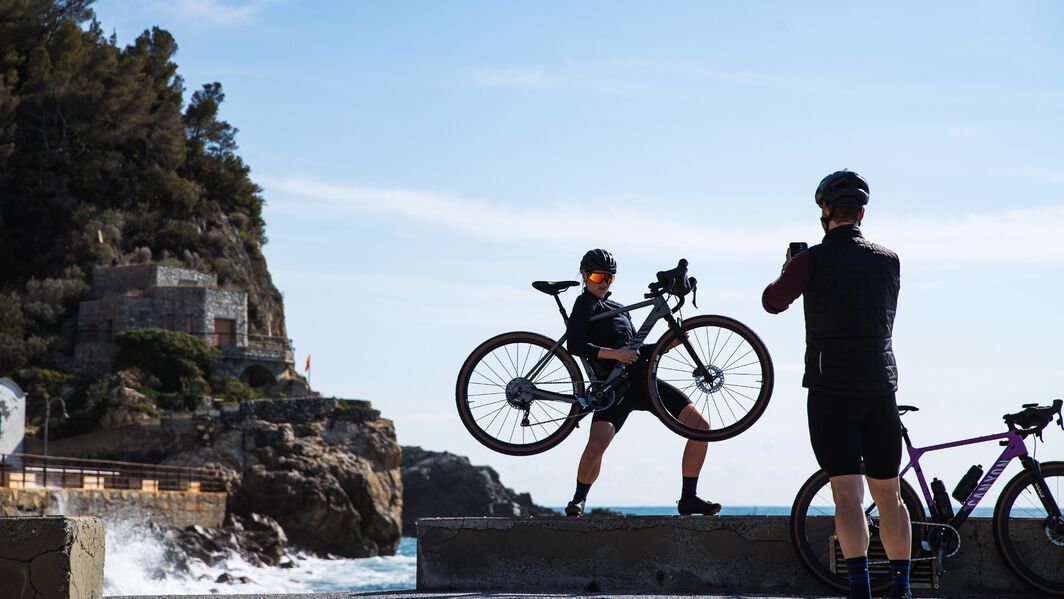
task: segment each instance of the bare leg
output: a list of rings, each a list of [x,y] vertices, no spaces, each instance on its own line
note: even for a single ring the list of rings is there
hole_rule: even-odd
[[[870,492],[878,508],[880,516],[880,534],[883,545],[889,559],[894,560],[910,560],[911,542],[911,524],[909,515],[900,496],[900,480],[896,477],[884,480],[868,478],[867,481]]]
[[[704,463],[707,453],[708,443],[692,440],[688,440],[685,446],[682,459],[682,477],[698,477]],[[679,420],[689,426],[702,429],[709,429],[709,424],[692,404],[688,404],[679,414]]]
[[[864,477],[860,475],[839,475],[830,478],[831,487],[836,508],[835,513],[836,530],[844,557],[851,558],[867,555],[869,533],[863,507]]]
[[[577,480],[579,483],[592,484],[598,479],[603,455],[616,433],[614,425],[610,422],[600,421],[592,423],[587,444],[578,464]]]

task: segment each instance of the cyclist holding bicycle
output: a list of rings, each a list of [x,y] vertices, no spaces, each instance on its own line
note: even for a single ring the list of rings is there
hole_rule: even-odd
[[[567,326],[567,348],[572,354],[584,357],[591,362],[595,378],[604,379],[618,362],[628,365],[629,381],[643,381],[648,359],[627,345],[636,336],[630,315],[622,313],[592,323],[591,316],[623,307],[620,303],[608,299],[610,286],[617,271],[617,264],[612,254],[602,249],[592,249],[583,256],[579,267],[585,290],[575,301]],[[651,410],[645,386],[637,383],[617,391],[621,394],[610,408],[594,412],[587,444],[579,462],[575,495],[564,510],[567,516],[582,516],[588,492],[598,477],[605,450],[633,410]],[[696,491],[698,477],[707,453],[707,442],[688,440],[682,458],[682,493],[676,508],[681,515],[701,514],[712,515],[720,511],[722,505],[697,498]],[[691,427],[708,429],[709,425],[682,392],[659,380],[665,406]]]
[[[899,260],[895,252],[866,240],[859,229],[869,197],[869,185],[859,174],[843,169],[824,178],[814,194],[826,235],[822,243],[792,256],[789,251],[781,276],[765,289],[762,300],[766,312],[781,313],[800,295],[804,296],[807,347],[803,385],[809,389],[807,409],[811,444],[818,462],[830,478],[834,501],[836,530],[849,573],[851,598],[870,598],[867,550],[870,537],[863,509],[864,477],[880,512],[880,535],[893,570],[892,598],[909,598],[910,519],[900,497],[899,472],[902,444],[896,400],[897,372],[892,346],[892,330],[900,284]]]

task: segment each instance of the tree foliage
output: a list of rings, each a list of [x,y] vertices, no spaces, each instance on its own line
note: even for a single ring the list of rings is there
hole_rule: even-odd
[[[0,350],[0,375],[52,351],[75,314],[95,266],[142,261],[146,255],[163,260],[185,260],[188,265],[213,270],[232,269],[220,253],[212,253],[209,234],[238,222],[239,234],[249,248],[264,242],[261,189],[249,178],[250,169],[237,154],[236,129],[220,117],[225,95],[219,82],[208,83],[192,94],[183,110],[185,86],[174,59],[179,45],[170,33],[157,27],[143,31],[130,45],[120,48],[115,37],[106,37],[91,8],[92,0],[0,0],[0,257],[0,310],[9,324],[0,324],[0,339],[7,350]]]
[[[219,350],[209,345],[201,339],[185,333],[159,329],[141,329],[115,334],[115,340],[119,347],[116,363],[119,369],[136,368],[160,380],[161,391],[184,391],[188,387],[201,383],[206,386],[205,378],[212,364],[221,358]]]

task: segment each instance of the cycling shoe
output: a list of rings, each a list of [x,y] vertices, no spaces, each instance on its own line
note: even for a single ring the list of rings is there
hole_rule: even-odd
[[[565,509],[565,515],[572,517],[583,517],[584,511],[585,501],[581,501],[577,502],[571,500],[567,505]]]
[[[680,515],[692,515],[696,514],[705,515],[714,515],[720,512],[722,508],[721,504],[717,503],[705,501],[693,495],[686,498],[681,498],[677,503],[677,510]]]

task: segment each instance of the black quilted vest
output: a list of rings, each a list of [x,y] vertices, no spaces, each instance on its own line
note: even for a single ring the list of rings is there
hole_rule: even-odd
[[[892,347],[892,331],[900,285],[899,259],[893,251],[866,240],[857,226],[845,225],[830,230],[821,244],[808,248],[814,258],[814,272],[803,297],[806,325],[806,347],[804,386],[811,389],[845,395],[881,395],[897,391],[897,369]]]

